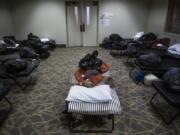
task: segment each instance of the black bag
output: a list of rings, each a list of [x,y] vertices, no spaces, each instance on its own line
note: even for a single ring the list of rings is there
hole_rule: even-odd
[[[138,39],[138,41],[139,41],[143,42],[146,48],[151,48],[153,44],[157,39],[157,36],[153,33],[149,32],[151,33],[147,33],[143,35],[143,36]]]
[[[144,50],[143,52],[144,48],[144,44],[142,42],[134,41],[132,42],[131,42],[128,44],[127,51],[126,51],[128,55],[139,56],[142,54],[143,54]]]
[[[31,33],[28,35],[28,39],[26,44],[27,44],[32,47],[34,48],[32,49],[34,49],[38,52],[39,50],[40,52],[43,47],[43,44],[38,36],[36,36]]]
[[[55,40],[51,40],[47,41],[43,42],[42,41],[43,45],[47,46],[48,49],[55,49],[56,48],[56,44]]]
[[[96,58],[93,63],[92,68],[100,72],[101,72],[101,66],[103,63],[103,62],[101,59],[97,58]]]
[[[81,59],[79,63],[79,67],[82,69],[86,69],[90,67],[90,63],[89,63],[91,56],[90,54],[86,54],[84,58]]]
[[[102,42],[100,46],[107,49],[111,49],[112,47],[111,48],[112,43],[108,37],[105,37]]]
[[[109,40],[114,43],[118,43],[124,39],[118,34],[112,34],[109,36]]]
[[[145,66],[152,67],[157,67],[161,65],[162,61],[161,57],[160,57],[157,55],[151,53],[149,54],[141,55],[138,59],[139,63]]]
[[[8,40],[12,40],[12,41],[16,42],[16,40],[15,36],[4,36],[3,39],[4,41],[8,39]]]
[[[47,59],[50,55],[51,54],[47,51],[42,51],[39,55],[39,57],[43,59]]]
[[[165,85],[171,90],[175,92],[176,92],[180,93],[180,68],[171,68],[168,72],[164,74],[163,79]]]
[[[98,57],[98,51],[93,51],[93,53],[92,54],[88,54],[83,58],[81,59],[79,63],[79,67],[84,70],[89,69],[94,69],[100,72],[101,72],[101,66],[103,63],[104,62],[100,59],[96,57]]]
[[[125,40],[123,40],[118,43],[112,43],[112,45],[113,49],[120,50],[126,50],[128,46],[129,41]]]
[[[29,33],[28,36],[28,40],[40,40],[40,38],[39,37],[34,35],[31,33]]]
[[[16,42],[10,39],[4,39],[3,41],[5,42],[8,47],[15,47],[16,43]]]
[[[6,69],[6,72],[14,74],[18,73],[26,69],[27,65],[27,61],[20,59],[10,59],[8,60],[7,60],[3,63]]]
[[[20,52],[20,57],[25,58],[33,58],[33,59],[37,58],[38,54],[32,49],[28,47],[24,47],[20,50],[19,54]]]
[[[150,33],[147,33],[141,36],[138,40],[139,41],[153,41],[157,40],[157,36],[153,33],[149,32]]]

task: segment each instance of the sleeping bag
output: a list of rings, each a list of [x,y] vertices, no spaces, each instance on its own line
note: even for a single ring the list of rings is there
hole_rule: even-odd
[[[144,66],[152,67],[156,67],[160,66],[160,65],[162,61],[161,57],[159,57],[159,56],[152,53],[148,54],[142,55],[138,58],[139,63],[143,65]]]
[[[37,58],[38,54],[32,49],[28,47],[23,47],[20,51],[19,53],[22,59],[23,58],[34,58],[32,59]]]
[[[27,61],[20,59],[8,59],[10,60],[6,60],[3,64],[5,66],[6,70],[6,72],[10,73],[15,74],[22,71],[26,69],[27,65]]]
[[[141,55],[144,51],[143,52],[144,47],[143,43],[138,41],[131,41],[128,45],[127,50],[127,54],[133,56],[137,56]]]
[[[118,34],[112,34],[109,36],[109,40],[113,43],[118,43],[124,39]]]

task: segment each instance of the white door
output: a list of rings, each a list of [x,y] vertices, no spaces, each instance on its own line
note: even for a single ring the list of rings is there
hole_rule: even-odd
[[[67,26],[67,27],[68,47],[79,46],[98,46],[98,3],[96,2],[91,1],[91,2],[84,1],[76,2],[78,1],[74,2],[70,1],[72,2],[66,2],[66,8]]]
[[[66,5],[66,10],[67,26],[67,34],[68,40],[67,38],[68,44],[69,47],[76,46],[82,46],[82,43],[81,38],[82,34],[79,29],[80,29],[79,26],[81,23],[80,19],[81,17],[80,11],[80,6],[78,2],[67,2]]]
[[[82,17],[83,19],[82,18],[82,22],[85,26],[85,29],[83,33],[83,46],[96,46],[98,45],[97,41],[98,35],[97,36],[98,32],[98,6],[97,2],[86,2],[85,4],[84,2],[83,9],[83,13],[84,13]]]

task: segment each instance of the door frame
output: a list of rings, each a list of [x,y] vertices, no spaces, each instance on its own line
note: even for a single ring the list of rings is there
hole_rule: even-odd
[[[70,46],[69,45],[69,37],[68,30],[69,32],[68,23],[68,15],[67,17],[68,13],[68,5],[72,3],[73,5],[73,3],[77,3],[80,2],[80,9],[81,7],[80,11],[81,11],[79,15],[80,15],[80,18],[82,18],[82,12],[83,6],[83,2],[86,2],[83,0],[78,0],[80,1],[74,0],[70,1],[65,1],[65,8],[66,22],[66,31],[67,39],[67,43],[66,47],[72,47]],[[97,7],[97,34],[96,32],[97,36],[97,39],[96,44],[97,42],[97,47],[99,47],[99,1],[94,1],[96,0],[92,1]],[[79,47],[83,47],[83,32],[81,32],[81,45]],[[82,19],[81,22],[82,24]],[[79,46],[75,46],[77,47]]]

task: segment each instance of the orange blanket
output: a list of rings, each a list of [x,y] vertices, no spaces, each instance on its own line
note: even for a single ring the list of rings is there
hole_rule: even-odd
[[[83,84],[86,80],[81,76],[83,75],[89,70],[85,70],[79,69],[77,70],[76,71],[74,74],[75,77],[78,82]],[[103,78],[102,74],[100,74],[100,73],[96,75],[91,77],[90,80],[94,85],[96,85],[102,81],[104,77]],[[101,67],[101,69],[102,73],[104,73],[108,71],[109,69],[109,65],[105,63],[103,63]]]

